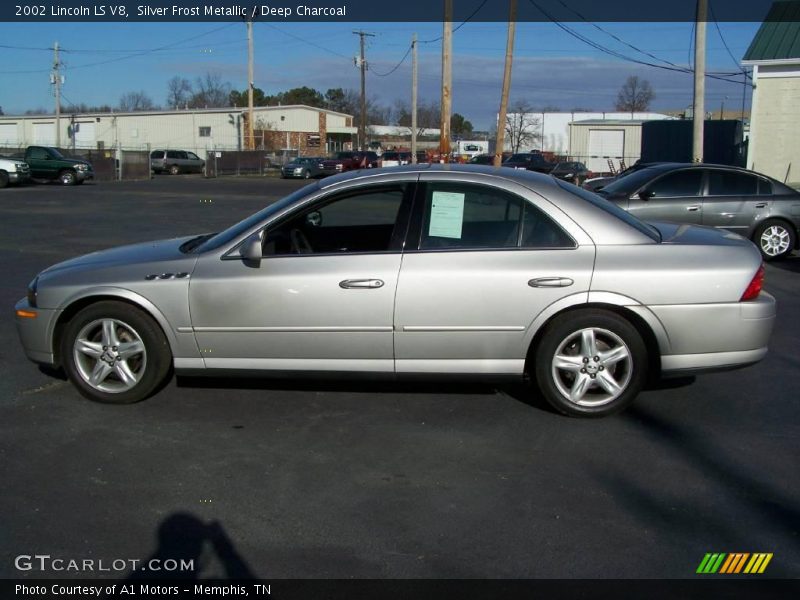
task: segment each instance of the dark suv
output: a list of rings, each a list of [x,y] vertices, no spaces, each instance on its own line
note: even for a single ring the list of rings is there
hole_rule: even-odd
[[[151,168],[153,172],[158,173],[166,171],[174,175],[181,173],[186,173],[193,172],[202,173],[205,163],[202,159],[192,152],[179,150],[153,150],[150,155]]]

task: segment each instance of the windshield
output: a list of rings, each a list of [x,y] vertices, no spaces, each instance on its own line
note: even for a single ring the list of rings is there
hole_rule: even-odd
[[[603,187],[602,192],[608,194],[629,194],[645,185],[657,175],[661,174],[662,170],[653,168],[645,168],[640,170],[634,171],[623,175],[607,185]]]
[[[299,199],[316,191],[320,187],[318,182],[302,188],[270,205],[223,231],[214,235],[196,248],[195,252],[205,252],[217,249],[231,242],[270,216],[279,212]]]
[[[510,161],[519,162],[531,161],[531,156],[527,154],[514,154],[507,159],[506,158],[506,162],[512,162]]]
[[[555,182],[563,189],[568,192],[579,197],[606,212],[615,216],[630,226],[657,242],[661,242],[661,234],[656,228],[640,220],[615,204],[595,194],[578,187],[568,184],[559,179],[554,178]]]

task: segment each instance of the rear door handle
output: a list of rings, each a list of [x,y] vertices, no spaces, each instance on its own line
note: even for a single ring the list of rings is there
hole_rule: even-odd
[[[689,206],[687,207],[687,211],[691,212],[695,212],[699,210],[700,208],[700,206],[694,205],[693,206]]]
[[[767,203],[759,203],[755,205],[755,208],[765,208],[767,207]]]
[[[341,281],[338,285],[343,289],[376,289],[384,286],[384,281],[377,279],[350,279]]]
[[[575,282],[572,279],[564,277],[543,277],[529,280],[528,285],[532,287],[541,288],[566,287],[571,285]]]

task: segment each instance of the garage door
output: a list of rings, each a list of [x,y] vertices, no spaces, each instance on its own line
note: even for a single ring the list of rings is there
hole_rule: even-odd
[[[5,147],[17,147],[18,145],[17,123],[0,123],[0,146]]]
[[[33,135],[34,145],[47,145],[51,146],[55,144],[55,125],[52,121],[48,123],[33,123]]]
[[[613,159],[616,166],[624,154],[624,130],[589,129],[588,152],[589,157],[586,162],[587,168],[592,171],[597,172],[609,172],[608,159]]]

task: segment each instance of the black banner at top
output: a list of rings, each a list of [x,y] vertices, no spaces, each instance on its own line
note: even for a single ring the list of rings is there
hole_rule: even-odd
[[[0,3],[0,22],[217,22],[250,19],[272,22],[438,22],[444,20],[444,0],[246,0],[112,0],[95,2],[90,0],[13,0]],[[667,3],[636,0],[518,0],[516,20],[522,22],[678,22],[695,20],[697,0],[671,0]],[[762,22],[768,17],[773,0],[709,0],[708,20],[724,22]],[[499,22],[508,20],[508,3],[504,0],[452,0],[453,21]]]

